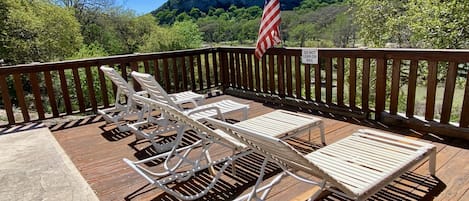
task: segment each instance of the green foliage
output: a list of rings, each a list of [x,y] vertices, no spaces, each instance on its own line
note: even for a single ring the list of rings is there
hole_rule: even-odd
[[[11,64],[26,63],[37,61],[41,62],[48,61],[61,60],[71,55],[78,50],[82,43],[82,39],[79,29],[80,26],[70,10],[66,9],[40,1],[30,1],[22,0],[20,1],[6,0],[1,3],[4,4],[0,16],[5,19],[2,23],[0,30],[2,36],[0,39],[0,58],[4,58],[6,62]]]
[[[297,41],[299,42],[299,46],[302,47],[306,46],[305,45],[306,40],[309,39],[315,40],[317,37],[318,31],[315,25],[311,23],[306,23],[304,24],[299,24],[292,28],[289,34],[290,38],[290,40]]]
[[[357,24],[360,28],[359,33],[360,37],[367,46],[376,47],[384,47],[386,43],[398,43],[401,47],[407,42],[408,30],[407,23],[404,19],[406,10],[405,5],[402,1],[388,0],[379,1],[359,0],[354,0],[355,8],[354,17]]]
[[[355,0],[355,9],[354,16],[356,21],[360,28],[360,37],[368,46],[377,47],[384,47],[386,43],[395,43],[400,47],[437,48],[465,48],[469,47],[469,29],[469,21],[467,13],[469,13],[469,2],[462,0],[439,1],[425,0],[394,1],[392,0],[376,1],[362,0]]]
[[[201,46],[202,41],[202,37],[199,31],[197,24],[190,21],[185,21],[183,22],[177,22],[171,27],[167,28],[159,27],[155,26],[152,31],[142,37],[144,42],[138,48],[139,52],[152,52],[183,49],[197,48]]]
[[[296,7],[295,10],[315,10],[322,7],[326,7],[332,4],[343,2],[343,0],[302,0],[300,6]]]
[[[431,48],[465,48],[469,47],[469,2],[464,0],[437,1],[425,0],[410,0],[408,4],[407,21],[414,22],[408,25],[413,33],[411,38],[413,43],[420,47]]]
[[[104,48],[99,44],[95,43],[93,43],[89,45],[84,44],[80,49],[79,51],[75,53],[72,57],[68,58],[69,59],[80,59],[97,57],[101,57],[108,56],[108,54]]]

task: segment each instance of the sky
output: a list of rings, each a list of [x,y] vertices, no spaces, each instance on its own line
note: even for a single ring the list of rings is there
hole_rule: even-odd
[[[116,0],[115,2],[117,6],[121,6],[124,8],[133,10],[139,15],[145,14],[157,9],[158,8],[168,0]]]

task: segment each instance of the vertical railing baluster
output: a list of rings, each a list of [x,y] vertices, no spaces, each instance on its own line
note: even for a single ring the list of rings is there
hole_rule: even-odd
[[[201,55],[199,54],[198,53],[196,57],[197,63],[197,68],[198,76],[199,86],[199,90],[203,90],[204,88],[203,75],[202,68]]]
[[[252,60],[252,56],[254,55],[250,54],[246,54],[247,58],[247,68],[246,66],[247,70],[248,82],[248,89],[252,91],[254,90],[254,85],[253,74],[252,67],[253,69]],[[257,80],[256,81],[257,83]]]
[[[370,90],[370,58],[364,58],[363,61],[362,83],[362,110],[367,114],[368,114],[370,110],[369,106]],[[379,81],[380,83],[381,81],[382,80],[377,80],[377,86]]]
[[[217,62],[220,56],[219,55],[213,48],[211,52],[212,54],[212,66],[214,78],[214,82],[215,86],[219,86],[220,80],[219,78],[220,74],[220,67]]]
[[[284,70],[284,55],[282,54],[278,54],[277,57],[277,65],[278,69],[277,73],[278,83],[278,93],[280,96],[281,97],[285,97],[285,88],[284,83],[285,83],[284,79],[285,75]]]
[[[182,72],[182,83],[183,81],[182,86],[183,84],[182,89],[183,91],[187,91],[188,89],[187,84],[188,86],[187,71],[186,62],[186,58],[187,57],[184,56],[180,57],[181,68]]]
[[[157,82],[161,82],[161,78],[159,65],[159,61],[158,59],[154,59],[154,75],[155,79]]]
[[[337,60],[337,104],[341,106],[344,106],[344,58],[342,57],[338,57]]]
[[[315,76],[314,82],[315,86],[315,98],[316,102],[322,102],[321,91],[322,86],[321,73],[321,68],[319,64],[313,64]]]
[[[357,74],[357,67],[356,63],[357,61],[355,57],[351,57],[353,58],[350,58],[350,64],[349,83],[349,107],[354,108],[356,108],[356,92]]]
[[[460,116],[460,127],[465,128],[469,127],[469,115],[466,114],[469,114],[469,72],[466,71],[466,82],[464,96],[463,101],[462,108]]]
[[[53,115],[53,117],[58,117],[59,115],[58,107],[56,99],[54,92],[52,77],[50,71],[45,71],[44,74],[45,83],[49,99],[48,101],[50,104]]]
[[[75,92],[77,96],[79,108],[80,113],[81,112],[85,112],[85,106],[83,92],[82,88],[81,83],[80,77],[78,71],[78,67],[76,66],[75,65],[72,69],[73,78],[75,87]]]
[[[228,55],[229,57],[229,69],[230,81],[231,87],[237,87],[237,79],[236,72],[237,74],[235,67],[235,52],[234,54],[233,52]]]
[[[434,119],[435,100],[436,96],[436,91],[438,82],[437,79],[438,69],[437,62],[435,61],[429,61],[428,67],[427,86],[426,100],[425,119],[428,121],[433,121]]]
[[[394,114],[393,115],[397,114],[398,108],[399,89],[400,79],[400,74],[401,60],[399,59],[393,59],[392,72],[391,96],[390,103],[390,114]]]
[[[98,72],[100,83],[100,91],[102,95],[103,103],[103,104],[105,108],[109,107],[109,100],[107,87],[106,82],[104,75],[104,74],[98,67]]]
[[[408,85],[407,107],[406,112],[406,116],[408,117],[412,117],[414,116],[415,104],[416,88],[417,80],[418,60],[411,60],[410,67]]]
[[[444,124],[448,124],[450,120],[453,100],[454,94],[457,75],[457,64],[454,62],[449,62],[448,69],[446,77],[445,89],[444,94],[442,108],[441,114],[440,123]]]
[[[24,122],[26,122],[30,121],[30,118],[25,98],[21,76],[20,74],[15,73],[14,75],[13,73],[14,85],[16,92],[18,103],[21,110],[23,116]]]
[[[172,58],[173,75],[174,92],[179,92],[179,86],[178,71],[177,58]]]
[[[205,65],[205,75],[206,83],[207,83],[206,85],[208,89],[211,88],[211,72],[209,59],[209,55],[207,51],[204,55]]]
[[[276,93],[275,84],[275,75],[274,56],[272,55],[268,55],[269,59],[269,77],[270,89],[270,93],[274,94]],[[265,54],[264,56],[266,56]]]
[[[260,92],[261,90],[261,81],[260,68],[259,61],[254,55],[254,59],[253,59],[255,66],[254,64],[255,72],[255,88],[257,92]],[[264,77],[266,76],[261,76]]]
[[[13,105],[12,105],[10,96],[8,92],[9,92],[8,87],[6,80],[6,76],[4,75],[0,75],[0,89],[2,92],[2,96],[3,100],[4,108],[6,111],[7,116],[9,124],[15,124],[16,122],[14,116],[13,109]]]
[[[326,103],[330,105],[331,103],[332,105],[332,93],[333,79],[332,58],[330,57],[328,57],[324,59],[325,61],[326,79],[326,84],[325,82],[326,88]]]
[[[383,55],[383,57],[377,58],[376,79],[377,79],[376,86],[376,97],[375,102],[376,100],[375,107],[375,120],[381,120],[381,112],[383,112],[385,107],[386,86],[386,60]]]
[[[241,58],[241,74],[240,72],[241,78],[241,85],[243,89],[248,89],[248,76],[247,67],[246,58],[246,54],[242,53],[239,54],[239,55]]]
[[[62,92],[62,96],[64,101],[66,112],[68,115],[72,114],[72,107],[71,103],[70,96],[68,89],[67,81],[65,75],[64,69],[61,69],[57,72],[59,72],[60,84]]]
[[[43,103],[40,91],[39,83],[39,79],[38,78],[37,73],[29,73],[30,82],[31,84],[32,90],[34,97],[36,111],[38,114],[39,119],[45,119],[45,114],[42,102]]]
[[[163,58],[163,74],[164,86],[167,91],[170,92],[171,88],[170,81],[169,71],[169,67],[168,58]]]
[[[262,84],[263,92],[266,93],[267,93],[269,89],[268,88],[269,84],[268,86],[268,81],[267,77],[268,79],[267,65],[267,61],[266,56],[263,56],[261,59],[262,76]]]
[[[286,75],[286,81],[287,87],[286,85],[287,96],[292,97],[293,97],[293,93],[292,78],[292,74],[291,57],[292,56],[288,55],[286,57],[285,67]]]
[[[310,68],[311,68],[310,64],[305,64],[305,84],[304,82],[305,90],[305,98],[307,101],[311,101],[311,73]]]
[[[149,61],[147,60],[146,60],[143,62],[144,66],[144,72],[148,74],[150,73]]]
[[[91,71],[91,67],[90,66],[86,66],[85,69],[87,84],[89,94],[88,98],[89,97],[92,108],[92,111],[95,112],[97,111],[97,103],[94,86],[93,76]]]
[[[295,56],[295,74],[296,94],[296,98],[301,99],[302,99],[301,91],[301,87],[302,83],[300,82],[303,80],[301,76],[301,69],[300,56]]]
[[[191,76],[191,90],[194,91],[196,90],[196,83],[195,72],[194,59],[193,55],[190,55],[189,58],[190,78]]]

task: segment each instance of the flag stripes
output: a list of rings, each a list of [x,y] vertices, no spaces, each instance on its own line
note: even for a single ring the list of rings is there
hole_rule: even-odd
[[[279,27],[281,22],[280,15],[280,5],[279,0],[266,0],[263,13],[260,27],[259,31],[257,44],[255,52],[255,55],[259,60],[268,49],[281,42]]]

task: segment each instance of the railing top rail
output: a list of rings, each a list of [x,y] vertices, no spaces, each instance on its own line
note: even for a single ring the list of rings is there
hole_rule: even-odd
[[[435,52],[456,53],[469,53],[469,49],[430,49],[408,48],[376,48],[361,47],[357,48],[316,48],[320,51],[375,51],[396,52]],[[245,47],[219,46],[221,47],[217,47],[214,49],[227,50],[252,50],[256,48],[254,47]],[[276,48],[270,48],[273,50],[300,50],[304,48],[299,47],[278,47]]]
[[[342,57],[349,58],[353,57],[360,58],[373,58],[396,59],[423,60],[438,61],[469,62],[469,49],[423,49],[401,48],[318,48],[320,57]],[[301,56],[301,48],[295,47],[288,47],[284,48],[271,48],[265,54],[270,55],[281,54],[295,56]],[[218,47],[216,51],[227,52],[232,52],[250,54],[254,53],[254,47]]]
[[[137,61],[153,59],[158,58],[175,57],[186,56],[194,55],[214,50],[214,48],[201,48],[199,49],[181,50],[175,51],[171,51],[151,53],[138,53],[122,55],[111,56],[94,58],[74,60],[61,61],[57,62],[37,63],[23,64],[12,66],[4,66],[0,67],[0,74],[11,74],[17,72],[25,73],[41,71],[54,70],[65,67],[88,66],[97,66],[109,64],[121,63],[125,63]]]

